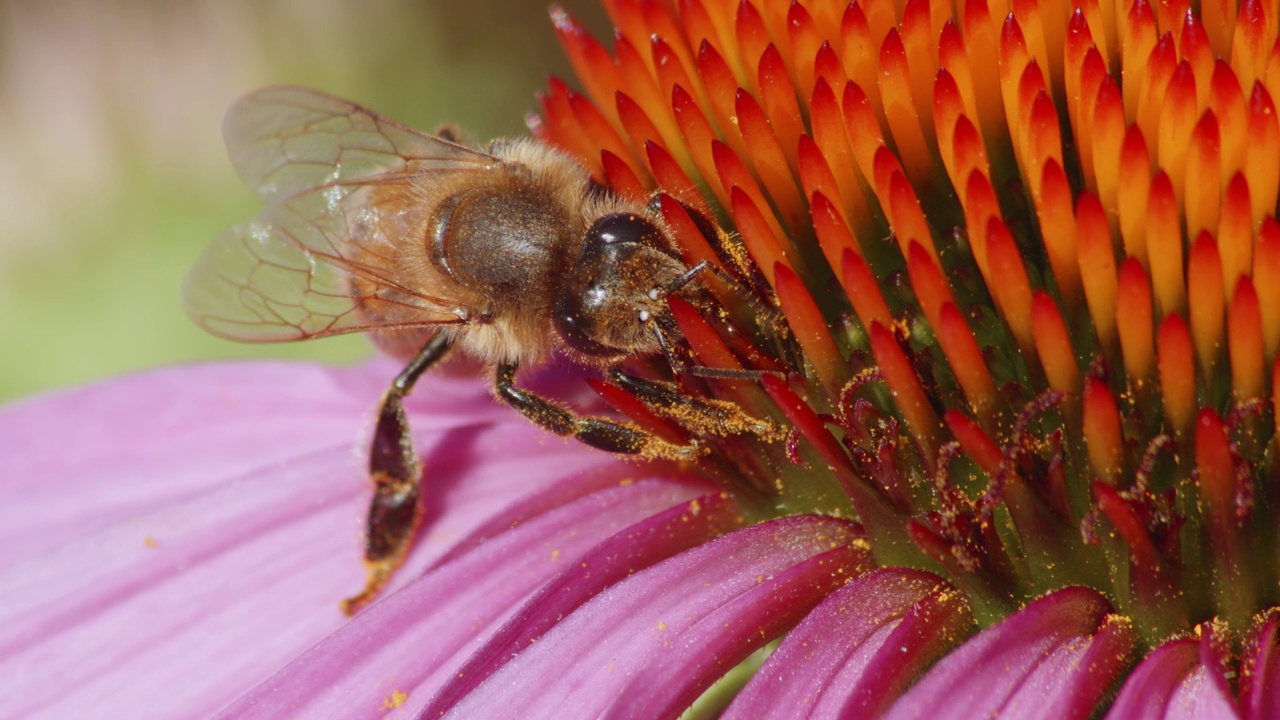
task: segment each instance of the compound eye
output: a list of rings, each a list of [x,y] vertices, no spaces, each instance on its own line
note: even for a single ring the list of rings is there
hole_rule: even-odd
[[[572,293],[561,296],[555,306],[555,320],[559,334],[570,347],[586,355],[604,357],[617,355],[618,351],[607,346],[596,339],[599,330],[596,313],[599,309],[601,297],[591,297],[592,293],[588,291],[587,297],[580,297]]]
[[[626,243],[634,243],[657,247],[662,247],[662,234],[652,222],[640,216],[629,213],[614,213],[600,218],[592,225],[587,234],[588,244],[611,245]]]

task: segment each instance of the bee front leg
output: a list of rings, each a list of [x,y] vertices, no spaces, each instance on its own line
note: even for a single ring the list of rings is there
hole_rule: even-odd
[[[512,406],[526,418],[544,428],[563,437],[572,437],[590,446],[616,453],[637,455],[646,458],[689,459],[697,457],[703,450],[700,444],[678,445],[665,441],[635,425],[604,418],[579,416],[534,393],[515,387],[514,378],[518,366],[513,363],[501,363],[496,371],[494,391],[498,398]]]
[[[450,340],[438,332],[419,352],[396,378],[382,400],[370,450],[369,471],[374,487],[374,495],[370,503],[366,527],[365,549],[366,585],[359,594],[343,601],[342,610],[351,616],[375,597],[402,563],[421,519],[420,493],[422,472],[412,443],[407,416],[402,402],[420,376],[449,350]]]
[[[627,374],[618,368],[613,368],[607,374],[609,379],[638,398],[658,414],[675,421],[696,434],[723,437],[750,433],[770,442],[782,441],[788,434],[770,420],[756,418],[746,413],[735,403],[725,400],[691,397],[680,392],[676,384],[655,382]]]

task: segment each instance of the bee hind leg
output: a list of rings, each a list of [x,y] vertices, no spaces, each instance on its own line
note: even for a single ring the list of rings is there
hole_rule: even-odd
[[[646,458],[693,459],[705,450],[700,444],[680,445],[665,441],[633,424],[605,418],[580,416],[534,393],[515,387],[514,381],[517,365],[513,363],[500,363],[495,376],[494,391],[497,397],[513,407],[525,418],[550,431],[564,437],[572,437],[590,446],[616,453],[637,455]]]
[[[422,510],[419,502],[422,473],[410,436],[408,420],[402,402],[420,376],[446,353],[450,341],[441,334],[435,334],[396,378],[382,400],[370,450],[369,471],[374,487],[374,495],[370,503],[366,527],[365,546],[366,585],[360,593],[341,602],[343,611],[351,616],[375,597],[402,563],[421,520]]]

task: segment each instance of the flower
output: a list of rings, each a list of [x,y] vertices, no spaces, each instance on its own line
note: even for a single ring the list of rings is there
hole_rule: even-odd
[[[687,0],[678,4],[615,2],[607,5],[618,29],[612,56],[564,13],[554,13],[557,31],[586,89],[585,97],[553,80],[534,132],[584,159],[603,183],[638,198],[655,192],[691,263],[709,258],[754,284],[756,305],[777,304],[787,327],[743,321],[741,292],[719,294],[733,319],[719,326],[674,308],[698,365],[759,371],[767,398],[721,382],[709,390],[758,412],[786,415],[803,476],[784,471],[774,498],[785,512],[855,513],[879,565],[930,569],[962,591],[983,633],[939,662],[888,715],[911,714],[949,697],[957,717],[1014,709],[1005,699],[955,700],[973,665],[961,659],[1005,628],[1041,615],[1085,587],[1099,594],[1077,597],[1095,676],[1072,691],[1073,705],[1053,704],[1056,716],[1089,716],[1117,685],[1114,716],[1157,711],[1179,691],[1249,716],[1261,712],[1278,580],[1271,536],[1280,317],[1273,276],[1280,167],[1275,10],[1260,3],[1001,3],[852,2],[848,6]],[[845,492],[845,508],[812,489],[834,478]],[[698,217],[717,218],[738,235],[701,232]],[[783,663],[788,639],[760,675]]]
[[[1276,713],[1275,435],[1280,369],[1280,228],[1273,218],[1280,186],[1277,17],[1261,3],[1150,3],[966,2],[955,17],[937,3],[860,0],[851,4],[614,0],[607,5],[618,31],[612,54],[558,9],[552,19],[587,93],[553,80],[533,133],[579,157],[602,185],[660,208],[691,267],[703,261],[716,312],[672,296],[682,394],[730,403],[786,433],[692,423],[619,385],[592,381],[598,394],[637,424],[674,441],[696,438],[707,452],[696,468],[629,464],[545,437],[486,399],[482,384],[449,378],[424,379],[408,410],[428,468],[427,535],[386,597],[344,625],[335,600],[359,583],[356,563],[336,557],[359,516],[359,470],[345,461],[358,419],[395,370],[383,363],[349,372],[279,364],[177,369],[29,402],[0,414],[0,430],[24,449],[3,459],[6,570],[0,573],[0,709],[17,716],[422,717],[677,717],[683,710],[734,717],[1268,717]],[[569,373],[544,377],[549,395],[592,405]]]

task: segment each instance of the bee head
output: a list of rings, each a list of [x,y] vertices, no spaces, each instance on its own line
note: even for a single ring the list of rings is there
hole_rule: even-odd
[[[670,247],[663,230],[650,220],[633,213],[613,213],[599,218],[589,229],[581,254],[563,286],[555,307],[555,319],[558,333],[569,347],[584,355],[602,358],[656,352],[661,348],[650,325],[667,312],[666,294],[688,268],[662,248]]]

